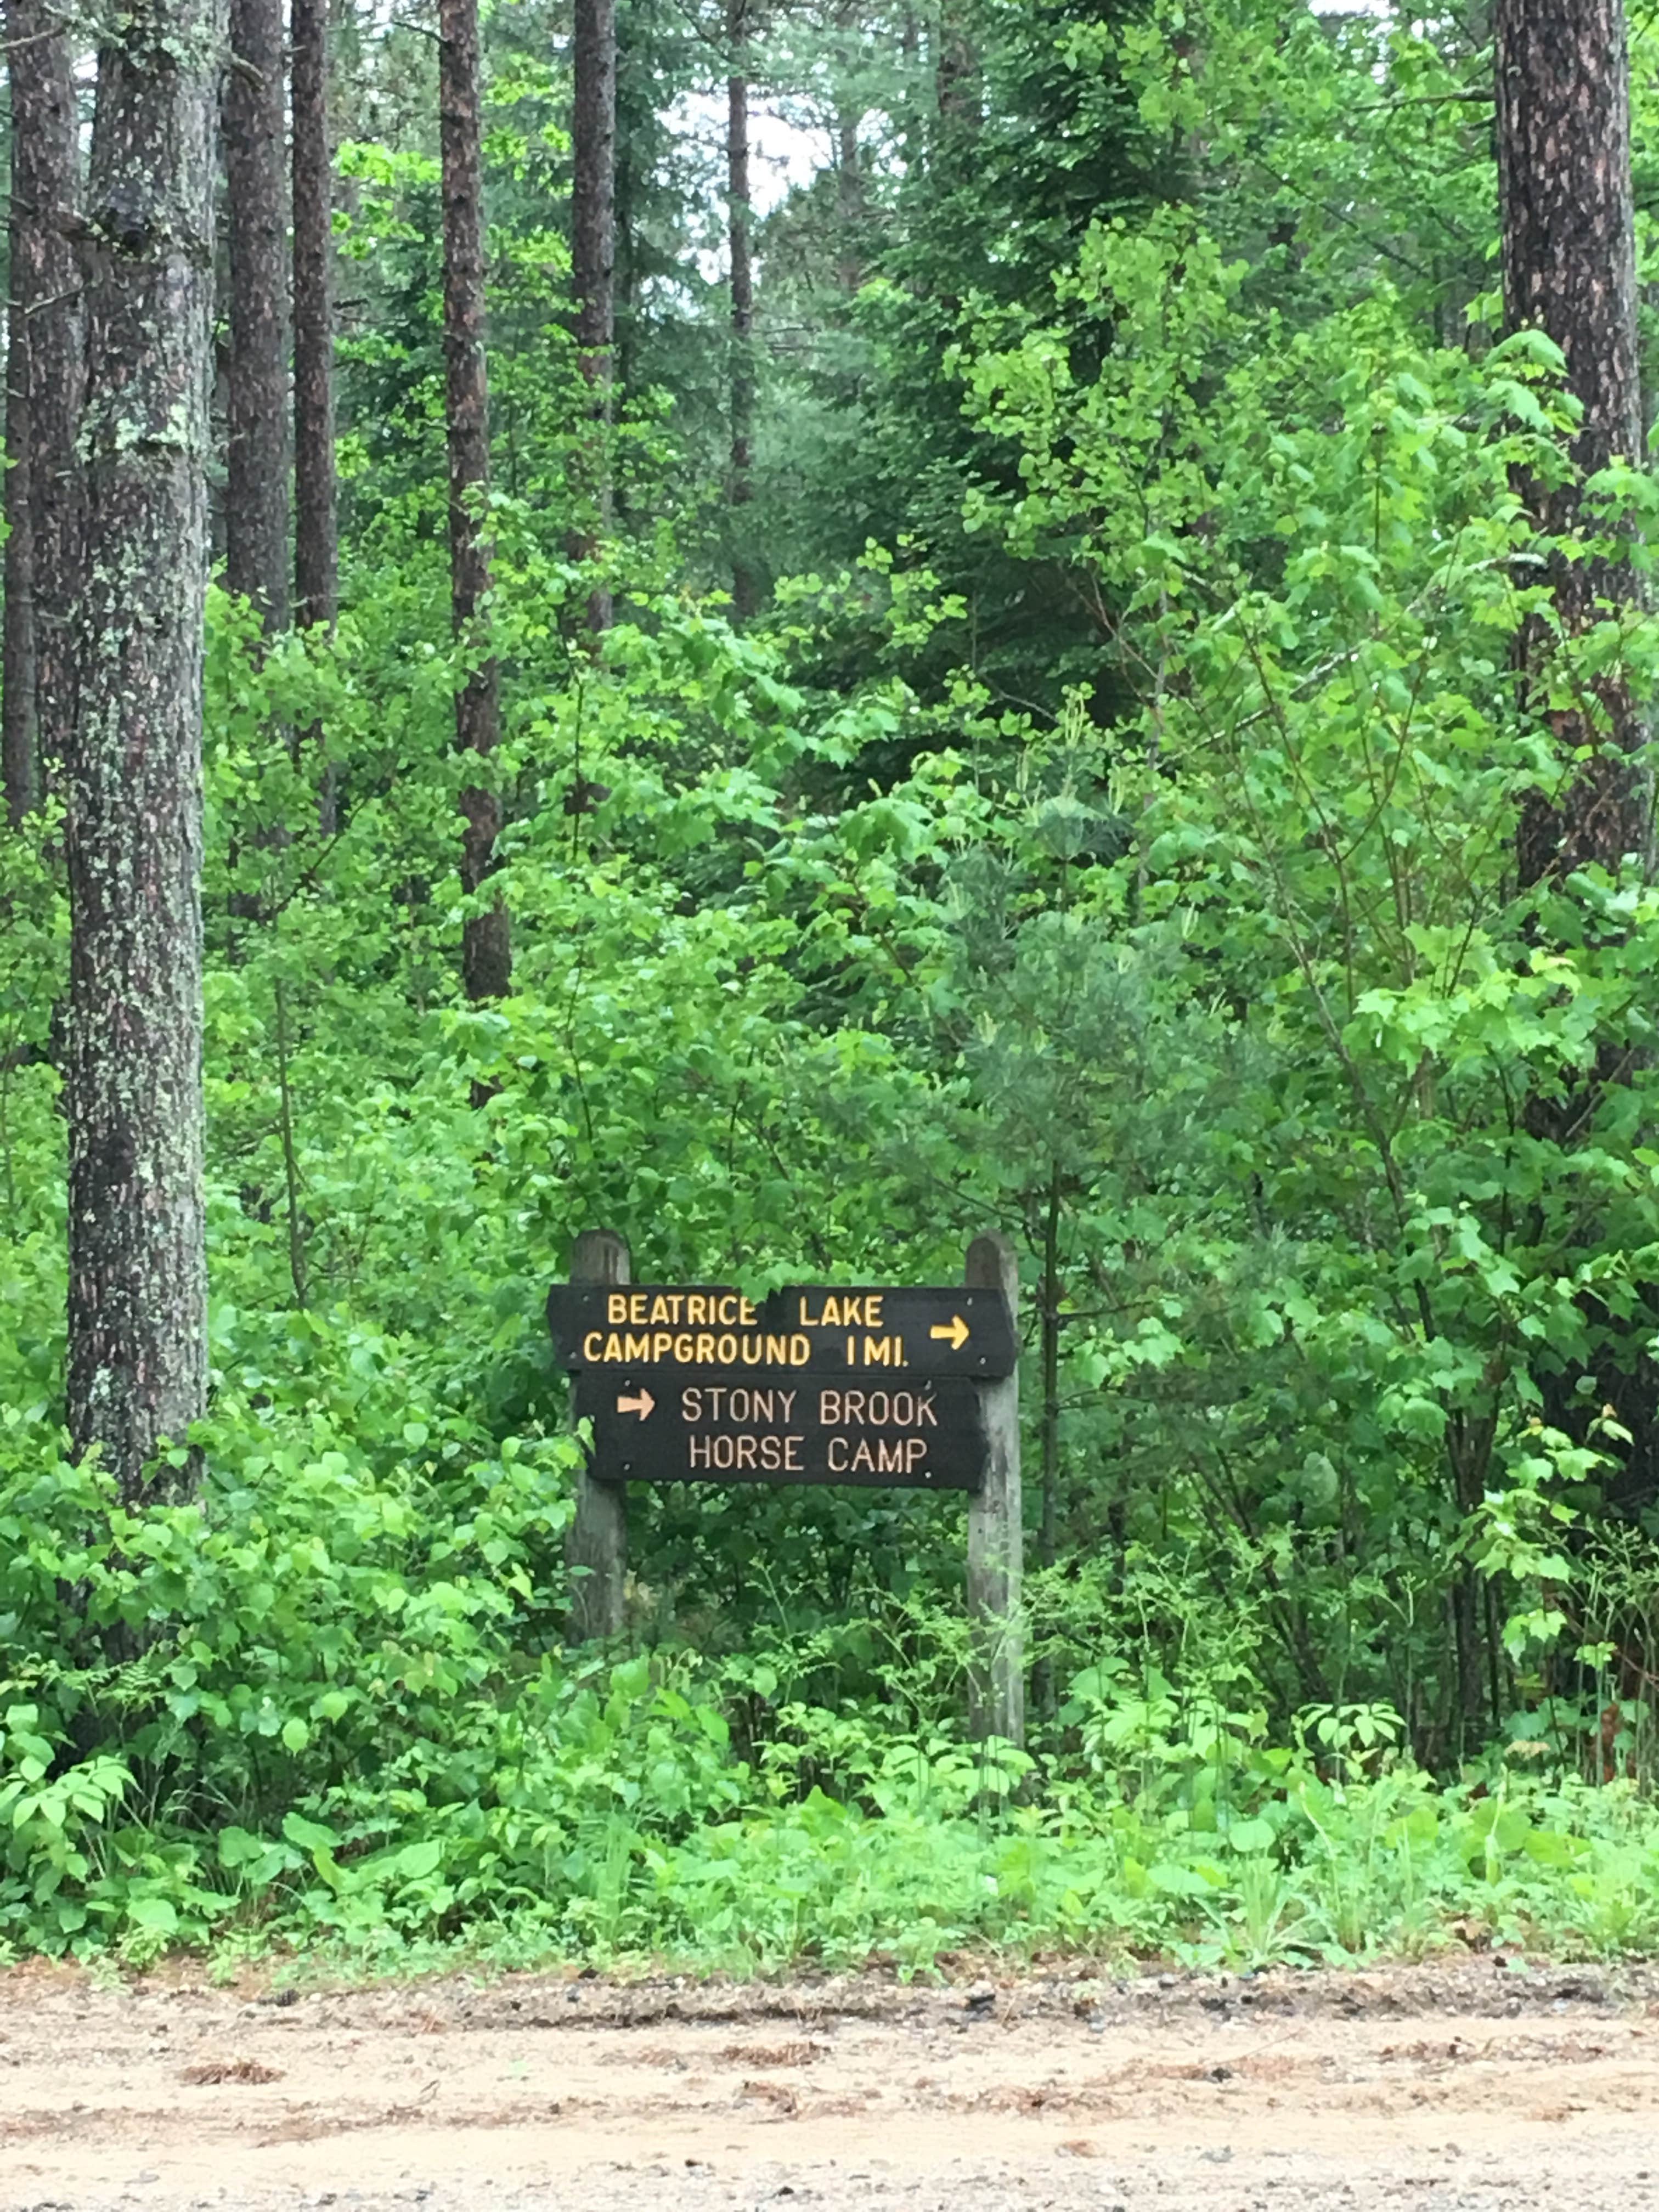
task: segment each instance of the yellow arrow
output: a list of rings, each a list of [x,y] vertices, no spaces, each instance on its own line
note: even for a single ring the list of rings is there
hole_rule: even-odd
[[[934,1340],[949,1341],[953,1350],[960,1350],[969,1339],[971,1331],[965,1321],[959,1316],[953,1316],[950,1326],[933,1326],[930,1330],[930,1337]]]
[[[648,1391],[642,1389],[637,1397],[619,1396],[616,1405],[618,1414],[636,1413],[641,1421],[648,1418],[653,1409],[655,1401]]]

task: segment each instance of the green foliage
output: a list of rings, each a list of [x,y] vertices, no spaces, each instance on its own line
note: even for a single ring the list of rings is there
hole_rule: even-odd
[[[941,116],[934,63],[896,11],[798,10],[757,49],[758,90],[850,159],[784,191],[761,225],[759,495],[727,508],[720,181],[692,127],[726,72],[712,22],[627,0],[615,501],[598,553],[617,621],[592,641],[574,454],[593,434],[568,325],[568,74],[545,10],[496,9],[489,22],[495,591],[479,638],[450,637],[432,52],[406,25],[349,52],[354,137],[342,150],[343,605],[337,631],[270,640],[222,593],[209,608],[205,886],[213,1401],[167,1502],[129,1509],[63,1439],[64,915],[55,817],[0,843],[0,1949],[146,1959],[172,1945],[684,1954],[745,1967],[886,1956],[908,1974],[981,1946],[1254,1965],[1486,1940],[1607,1953],[1655,1946],[1658,1272],[1654,889],[1596,872],[1522,896],[1511,856],[1525,795],[1566,777],[1548,714],[1655,685],[1656,628],[1637,611],[1554,636],[1546,543],[1516,487],[1567,471],[1560,358],[1535,335],[1496,342],[1483,61],[1456,27],[1227,0],[1204,8],[974,7],[972,94]],[[627,1630],[616,1649],[566,1651],[563,1547],[579,1455],[540,1316],[579,1231],[623,1232],[638,1279],[951,1281],[968,1237],[995,1224],[1021,1243],[1031,1353],[1054,1347],[1052,1401],[1028,1386],[1028,1467],[1053,1462],[1029,1607],[1036,1717],[1027,1751],[967,1741],[960,1504],[910,1492],[635,1492]],[[465,1003],[454,696],[485,650],[501,671],[500,896],[514,931],[513,994]],[[1589,532],[1653,517],[1647,480],[1626,471],[1590,489]],[[745,628],[720,589],[736,531],[776,588]],[[1639,175],[1659,144],[1644,80],[1636,104]],[[1527,696],[1515,675],[1523,629],[1548,659]]]
[[[1649,1947],[1659,1829],[1626,1792],[1492,1777],[1443,1793],[1393,1751],[1399,1717],[1364,1706],[1298,1716],[1293,1751],[1266,1745],[1263,1714],[1179,1698],[1157,1666],[1092,1665],[1073,1679],[1038,1800],[1024,1803],[1034,1763],[1003,1746],[965,1746],[946,1718],[805,1703],[791,1691],[824,1666],[824,1650],[773,1639],[765,1658],[713,1664],[686,1653],[526,1663],[542,1593],[532,1577],[560,1515],[556,1452],[471,1466],[453,1438],[467,1519],[434,1510],[443,1446],[410,1443],[380,1478],[338,1449],[290,1466],[269,1516],[252,1511],[246,1462],[191,1506],[125,1516],[90,1482],[52,1468],[57,1530],[36,1486],[8,1480],[5,1525],[36,1530],[3,1593],[17,1636],[40,1595],[71,1573],[86,1590],[79,1638],[115,1653],[121,1627],[167,1616],[168,1630],[132,1658],[78,1663],[34,1627],[27,1702],[13,1680],[0,1742],[0,1947],[145,1960],[167,1946],[285,1942],[371,1956],[450,1940],[606,1959],[657,1950],[746,1969],[887,1954],[908,1973],[967,1948],[1023,1954],[1058,1942],[1117,1958],[1163,1954],[1206,1964],[1357,1959],[1462,1937],[1596,1951]],[[95,1728],[118,1728],[125,1757],[76,1752]],[[916,1674],[899,1656],[885,1665],[888,1691],[915,1697]],[[747,1714],[747,1747],[732,1742],[732,1706]]]

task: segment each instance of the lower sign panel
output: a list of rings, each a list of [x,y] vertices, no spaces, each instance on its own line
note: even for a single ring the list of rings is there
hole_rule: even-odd
[[[988,1453],[978,1386],[951,1377],[902,1388],[826,1385],[822,1377],[794,1372],[775,1381],[744,1370],[718,1371],[691,1384],[654,1368],[630,1374],[580,1372],[575,1378],[575,1412],[593,1422],[593,1473],[612,1480],[898,1486],[972,1492],[982,1486]]]

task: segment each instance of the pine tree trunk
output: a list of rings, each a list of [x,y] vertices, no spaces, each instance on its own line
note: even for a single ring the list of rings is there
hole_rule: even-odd
[[[858,293],[863,280],[863,236],[865,223],[864,175],[859,136],[862,113],[845,103],[844,98],[837,100],[836,187],[839,237],[836,258],[838,286],[848,298]],[[835,15],[839,63],[850,74],[858,52],[860,9],[857,0],[842,0]]]
[[[68,740],[72,681],[70,628],[76,594],[79,545],[79,469],[74,449],[83,377],[83,323],[80,265],[70,236],[81,203],[78,122],[70,40],[39,0],[11,0],[7,9],[12,129],[7,440],[6,622],[0,742],[7,806],[15,823],[55,774]]]
[[[845,111],[837,117],[837,154],[836,182],[837,215],[841,234],[836,258],[837,281],[841,290],[849,298],[856,295],[863,282],[862,239],[866,211],[864,199],[862,164],[859,137],[860,118]]]
[[[251,601],[268,636],[287,627],[289,611],[288,391],[286,359],[287,222],[284,186],[284,59],[282,0],[229,0],[231,52],[224,78],[223,115],[229,279],[229,375],[226,495],[226,586]]]
[[[293,0],[291,13],[295,472],[295,611],[300,627],[331,627],[337,615],[337,504],[333,386],[333,305],[331,156],[328,112],[327,0]]]
[[[753,329],[754,302],[748,60],[749,41],[749,0],[727,0],[726,33],[730,70],[728,81],[727,185],[731,326],[729,386],[730,453],[728,493],[734,612],[742,619],[756,612],[760,597],[757,569],[749,540],[750,524],[746,511],[753,501],[753,436],[756,397]]]
[[[338,608],[337,496],[333,387],[332,174],[329,106],[328,0],[291,0],[295,554],[295,617],[298,627],[332,629]],[[337,827],[337,799],[332,775],[324,771],[319,802],[319,829],[329,836]],[[322,733],[313,730],[307,739],[314,747]]]
[[[615,327],[617,57],[615,0],[574,0],[573,54],[574,72],[572,242],[574,288],[577,304],[576,332],[580,369],[592,393],[589,437],[581,489],[592,516],[592,527],[582,531],[576,557],[591,559],[605,533],[610,519],[609,446]],[[589,596],[588,628],[596,633],[610,627],[612,613],[611,594],[601,588]]]
[[[162,1437],[180,1441],[205,1406],[206,1340],[202,1084],[201,734],[216,102],[226,27],[222,0],[148,0],[103,20],[88,201],[87,380],[81,440],[85,462],[86,580],[76,630],[76,708],[66,763],[66,849],[70,908],[70,1018],[65,1095],[70,1143],[68,1413],[76,1451],[97,1446],[128,1499],[142,1495],[145,1465]]]
[[[1570,386],[1584,410],[1571,451],[1577,471],[1589,476],[1617,458],[1640,466],[1644,458],[1638,338],[1627,54],[1622,0],[1498,0],[1495,24],[1503,277],[1509,325],[1540,328],[1563,349]],[[1521,881],[1529,885],[1597,861],[1615,873],[1630,855],[1650,865],[1653,787],[1636,757],[1646,735],[1627,684],[1617,680],[1596,687],[1609,727],[1598,740],[1587,716],[1565,711],[1552,716],[1563,763],[1578,746],[1595,744],[1594,756],[1566,775],[1559,789],[1534,793],[1525,808],[1517,845]],[[1598,600],[1617,606],[1638,597],[1637,578],[1629,564],[1601,559],[1553,563],[1551,585],[1565,629],[1579,633],[1596,619]],[[1580,525],[1580,493],[1574,483],[1552,489],[1534,482],[1524,489],[1547,532],[1568,533]],[[1527,640],[1529,657],[1541,653],[1541,636]]]
[[[635,180],[629,155],[626,131],[619,118],[617,169],[616,271],[613,289],[617,330],[613,349],[613,386],[626,392],[633,387],[637,349],[635,322],[639,288],[639,254],[635,234]],[[619,505],[624,495],[613,487],[613,510]]]
[[[5,435],[6,456],[5,507],[8,532],[4,550],[3,673],[0,678],[0,763],[9,821],[14,830],[20,828],[36,802],[36,688],[33,520],[31,487],[33,440],[27,313],[21,295],[22,270],[27,264],[28,222],[17,179],[20,139],[14,118],[9,249],[12,276],[7,319]],[[8,9],[8,27],[15,26],[21,10]]]
[[[1542,329],[1563,351],[1569,386],[1583,409],[1571,452],[1577,477],[1589,477],[1616,459],[1643,466],[1627,55],[1622,0],[1498,0],[1494,20],[1503,280],[1509,324]],[[1595,712],[1549,699],[1549,660],[1559,651],[1543,623],[1534,623],[1519,641],[1523,700],[1547,729],[1560,767],[1550,787],[1528,794],[1517,834],[1517,871],[1522,887],[1547,884],[1570,900],[1574,872],[1597,864],[1614,876],[1631,865],[1651,873],[1653,787],[1642,752],[1650,732],[1628,681],[1617,672],[1590,680]],[[1578,1436],[1589,1413],[1608,1404],[1632,1436],[1611,1493],[1628,1504],[1650,1504],[1659,1490],[1659,1429],[1654,1415],[1656,1370],[1645,1349],[1652,1322],[1634,1318],[1622,1344],[1605,1340],[1588,1376],[1573,1369],[1540,1374],[1547,1419]],[[1594,1067],[1530,1095],[1524,1113],[1529,1135],[1562,1151],[1598,1142],[1599,1114],[1647,1056],[1640,1035],[1608,1030],[1599,1037]],[[1549,581],[1562,629],[1569,637],[1643,599],[1641,580],[1631,562],[1601,556],[1551,562]],[[1547,534],[1619,532],[1583,511],[1578,481],[1555,486],[1532,479],[1520,489]],[[1471,1602],[1466,1641],[1477,1634]]]
[[[481,132],[481,67],[477,0],[440,0],[440,82],[444,246],[444,315],[453,623],[456,633],[470,647],[485,615],[491,578],[490,550],[483,503],[489,484],[489,410],[485,342],[485,295]],[[499,740],[499,679],[492,656],[475,666],[456,698],[457,744],[477,760],[479,781],[463,790],[462,884],[468,896],[478,894],[493,873],[502,816],[499,797],[481,781]],[[464,923],[463,972],[466,996],[475,1003],[503,996],[511,985],[511,956],[507,915],[498,901]]]

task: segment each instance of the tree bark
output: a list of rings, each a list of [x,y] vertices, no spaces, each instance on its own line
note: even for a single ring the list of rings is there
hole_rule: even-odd
[[[85,465],[85,585],[75,630],[76,708],[66,762],[66,851],[70,910],[70,1010],[65,1091],[69,1134],[68,1421],[77,1453],[98,1447],[127,1499],[144,1494],[146,1465],[164,1437],[180,1442],[205,1407],[206,1314],[203,1179],[201,796],[202,639],[205,580],[216,98],[226,34],[223,0],[143,0],[102,20],[87,213],[87,382],[80,437]]]
[[[22,298],[29,225],[17,179],[21,137],[17,127],[14,90],[9,243],[11,276],[7,321],[6,456],[5,504],[8,533],[4,552],[3,673],[0,680],[0,766],[9,825],[19,830],[36,802],[36,690],[33,520],[31,486],[33,449],[28,319]],[[15,39],[20,9],[7,9],[8,26]]]
[[[1571,453],[1579,476],[1590,476],[1616,459],[1640,466],[1644,459],[1638,337],[1628,69],[1623,0],[1498,0],[1495,15],[1498,137],[1504,290],[1510,327],[1536,326],[1562,349],[1570,387],[1584,409]],[[1598,734],[1588,711],[1553,714],[1553,731],[1564,764],[1583,745],[1595,750],[1554,789],[1528,798],[1517,839],[1522,884],[1563,878],[1594,861],[1616,873],[1630,857],[1651,866],[1652,785],[1638,756],[1647,735],[1627,684],[1615,678],[1595,686],[1605,727]],[[1639,596],[1635,572],[1627,562],[1590,559],[1553,562],[1550,581],[1565,629],[1578,633],[1596,621],[1601,603],[1616,609]],[[1576,481],[1553,489],[1534,482],[1524,487],[1546,532],[1571,533],[1581,523],[1581,491]],[[1524,641],[1528,660],[1541,655],[1542,637]]]
[[[639,295],[641,258],[636,229],[641,179],[629,140],[629,58],[624,49],[618,52],[618,113],[615,167],[615,266],[613,304],[616,328],[612,350],[613,388],[627,392],[634,387],[637,350],[636,312]],[[622,503],[626,495],[613,486],[613,509]]]
[[[79,469],[74,446],[82,386],[83,319],[80,266],[70,237],[81,202],[77,113],[70,40],[40,0],[10,0],[6,11],[12,124],[7,439],[8,459],[4,669],[0,739],[6,803],[15,825],[62,763],[70,725],[71,614],[76,596],[79,539]]]
[[[859,132],[861,118],[845,110],[837,115],[836,200],[841,235],[836,259],[837,283],[843,294],[850,299],[858,293],[863,282],[863,237],[866,212]]]
[[[836,274],[839,288],[849,298],[857,294],[863,281],[863,246],[866,215],[863,167],[860,141],[862,112],[849,105],[845,89],[837,98],[836,121],[836,208],[839,233],[836,257]],[[859,48],[859,0],[842,0],[835,15],[838,65],[851,77]]]
[[[267,637],[287,627],[289,602],[287,351],[287,212],[284,189],[284,67],[282,0],[229,0],[231,52],[224,81],[223,111],[229,282],[229,374],[226,493],[226,586],[253,605]]]
[[[338,611],[337,493],[333,386],[333,281],[331,149],[329,111],[328,0],[291,0],[295,560],[295,619],[298,628],[331,630]],[[337,797],[332,773],[324,769],[319,799],[319,829],[326,836],[337,827]],[[307,733],[313,750],[321,741],[321,731]]]
[[[750,24],[749,0],[726,0],[728,66],[727,190],[731,325],[729,383],[730,459],[727,496],[731,538],[733,610],[740,619],[754,615],[760,598],[757,574],[748,539],[750,522],[746,511],[753,501],[753,437],[756,396],[753,330],[754,301],[748,60]]]
[[[580,487],[593,518],[573,549],[579,558],[592,558],[605,533],[611,514],[609,456],[615,329],[617,58],[615,0],[574,0],[573,53],[574,71],[572,241],[579,363],[590,391],[590,434]],[[596,633],[609,628],[612,617],[611,594],[599,588],[589,596],[588,629]]]
[[[491,583],[491,557],[485,506],[489,481],[489,404],[485,343],[485,291],[481,136],[481,66],[477,0],[440,0],[440,82],[444,252],[444,317],[453,623],[469,655],[477,648]],[[456,697],[456,732],[459,748],[473,757],[477,781],[463,790],[462,885],[470,897],[480,893],[494,872],[502,815],[499,796],[482,781],[500,736],[498,667],[492,655],[473,665]],[[463,975],[466,996],[475,1003],[503,996],[511,981],[510,939],[506,909],[497,900],[464,923]]]
[[[1523,479],[1520,489],[1547,535],[1633,536],[1635,523],[1595,518],[1584,511],[1581,482],[1616,460],[1643,466],[1627,57],[1623,0],[1497,0],[1494,24],[1503,283],[1510,327],[1539,327],[1559,346],[1583,416],[1571,441],[1572,479],[1559,485]],[[1527,794],[1517,833],[1517,873],[1522,887],[1544,886],[1570,900],[1574,872],[1597,864],[1615,877],[1631,866],[1652,873],[1653,786],[1643,754],[1649,734],[1642,707],[1618,669],[1581,684],[1575,701],[1551,703],[1547,661],[1559,649],[1543,623],[1534,622],[1518,641],[1523,700],[1548,730],[1559,766],[1549,786]],[[1546,1417],[1577,1437],[1590,1411],[1609,1404],[1632,1437],[1609,1494],[1622,1504],[1650,1504],[1659,1486],[1659,1428],[1654,1415],[1656,1370],[1644,1348],[1652,1324],[1637,1316],[1621,1332],[1600,1305],[1586,1301],[1601,1342],[1589,1362],[1594,1396],[1581,1396],[1582,1371],[1541,1373]],[[1638,1034],[1602,1033],[1592,1067],[1532,1091],[1524,1111],[1528,1134],[1565,1152],[1596,1142],[1599,1110],[1649,1056]],[[1567,638],[1644,601],[1634,564],[1614,557],[1556,557],[1548,573],[1555,607]],[[1478,1692],[1474,1657],[1465,1654],[1462,1673],[1465,1711]],[[1473,1647],[1479,1625],[1469,1595],[1459,1633]]]
[[[338,615],[337,494],[335,447],[331,149],[329,116],[328,0],[291,0],[295,486],[295,615],[298,626],[331,628]]]

